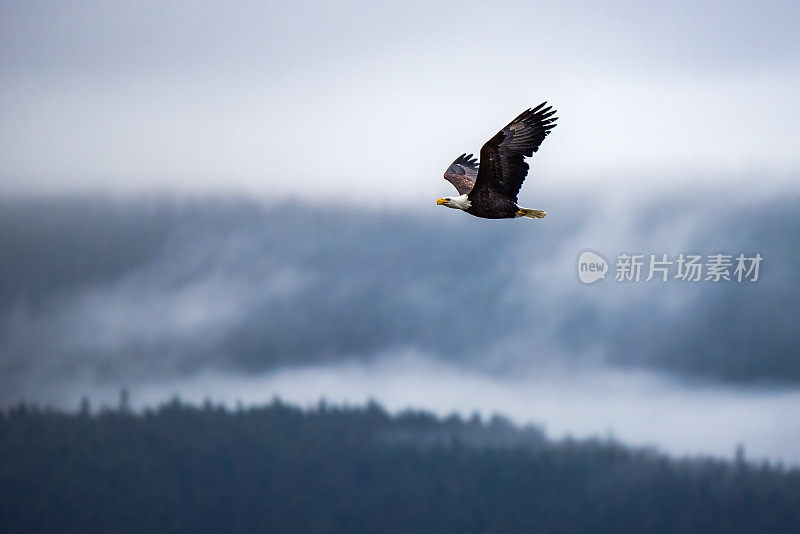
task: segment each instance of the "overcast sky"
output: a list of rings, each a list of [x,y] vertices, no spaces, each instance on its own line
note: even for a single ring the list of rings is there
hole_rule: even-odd
[[[417,205],[449,191],[440,174],[453,158],[464,151],[477,152],[484,141],[521,110],[547,99],[559,108],[559,125],[537,156],[534,167],[540,192],[623,186],[638,193],[682,188],[700,183],[722,188],[794,188],[800,163],[796,128],[800,120],[800,56],[796,29],[800,8],[796,2],[671,2],[658,5],[629,2],[512,3],[416,2],[388,5],[367,2],[305,3],[234,2],[1,2],[0,9],[0,188],[6,192],[246,191],[261,196],[337,197],[369,202],[390,191],[400,205]],[[522,201],[536,194],[523,189]]]

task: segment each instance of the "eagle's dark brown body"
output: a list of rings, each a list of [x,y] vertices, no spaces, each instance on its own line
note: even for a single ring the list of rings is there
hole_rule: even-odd
[[[477,217],[492,219],[513,218],[518,217],[519,208],[515,202],[499,195],[489,193],[479,202],[474,202],[468,197],[472,203],[470,207],[463,211]]]

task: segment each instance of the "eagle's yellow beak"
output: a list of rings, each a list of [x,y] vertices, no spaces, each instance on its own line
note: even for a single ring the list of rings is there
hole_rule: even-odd
[[[443,205],[447,204],[447,200],[444,198],[439,198],[436,203],[438,204],[436,205]]]

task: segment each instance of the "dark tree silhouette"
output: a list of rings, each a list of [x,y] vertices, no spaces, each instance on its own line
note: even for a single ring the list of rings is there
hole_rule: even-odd
[[[342,408],[322,403],[315,410],[303,411],[276,401],[265,407],[227,410],[208,401],[200,408],[184,405],[177,400],[139,415],[123,409],[71,414],[22,405],[6,410],[0,419],[0,532],[652,532],[800,532],[800,471],[767,465],[706,459],[671,459],[652,450],[627,448],[607,439],[548,441],[537,428],[518,429],[499,416],[485,423],[480,417],[439,419],[425,412],[407,412],[392,417],[374,402],[362,408]]]

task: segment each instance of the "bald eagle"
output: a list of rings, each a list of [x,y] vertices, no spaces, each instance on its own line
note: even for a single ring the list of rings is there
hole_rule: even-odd
[[[483,145],[480,152],[480,166],[472,154],[462,154],[452,163],[444,174],[444,178],[455,186],[460,196],[439,198],[437,204],[464,211],[477,217],[496,219],[521,217],[534,218],[545,218],[546,212],[542,210],[522,208],[517,205],[517,196],[530,166],[525,161],[525,157],[531,157],[538,149],[544,139],[556,125],[555,111],[544,103],[523,112]]]

